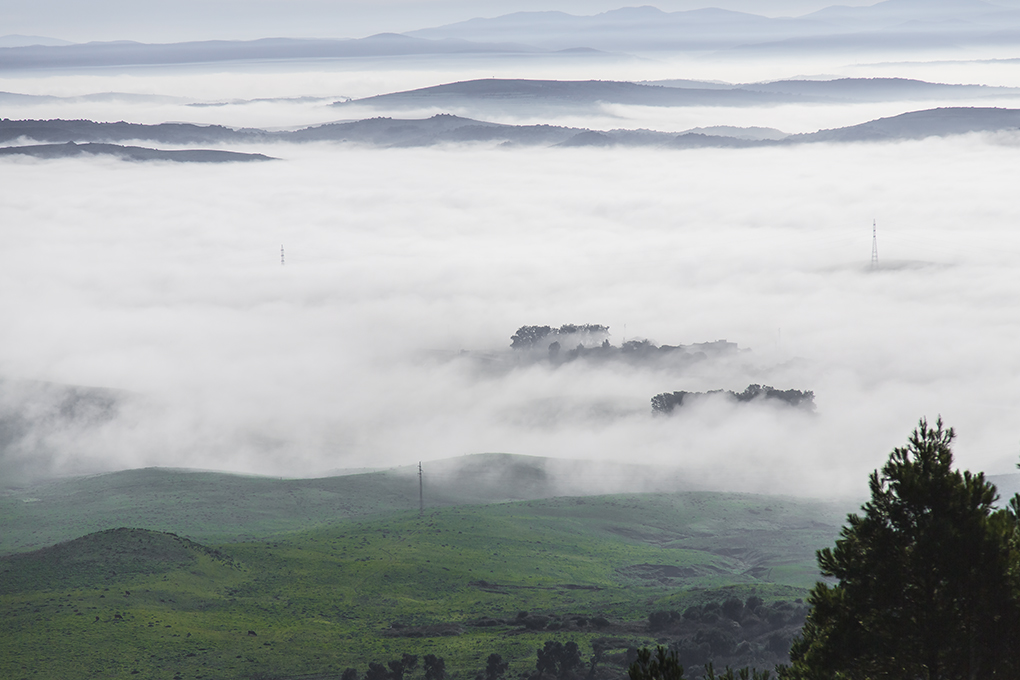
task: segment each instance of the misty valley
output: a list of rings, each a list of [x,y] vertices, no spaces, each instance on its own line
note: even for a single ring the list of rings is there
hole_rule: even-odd
[[[1020,676],[1019,294],[1020,0],[850,0],[846,7],[821,0],[665,0],[654,8],[582,3],[267,0],[92,3],[40,0],[0,11],[0,677],[16,680],[1014,680]]]

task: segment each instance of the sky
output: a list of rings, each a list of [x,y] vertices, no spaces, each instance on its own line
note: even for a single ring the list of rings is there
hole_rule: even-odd
[[[1020,321],[1014,269],[1020,250],[1016,132],[895,143],[760,149],[508,149],[477,145],[384,150],[335,144],[265,144],[235,148],[280,158],[264,164],[195,165],[90,159],[1,159],[0,374],[0,408],[35,415],[39,427],[0,455],[0,474],[9,479],[159,465],[290,476],[318,475],[336,469],[401,465],[489,451],[681,467],[703,488],[825,496],[862,494],[868,476],[921,418],[943,417],[957,432],[960,465],[992,473],[1012,472],[1020,454],[1015,414],[1020,406]],[[1011,61],[903,59],[711,60],[667,56],[654,60],[405,60],[277,65],[257,64],[0,73],[0,91],[67,97],[117,91],[151,98],[41,101],[4,106],[3,117],[188,122],[287,128],[336,120],[331,97],[368,95],[487,75],[511,77],[651,79],[685,77],[743,82],[800,75],[916,77],[934,81],[1020,86],[1020,68]],[[707,125],[766,126],[799,133],[940,105],[937,101],[683,109],[601,107],[534,122],[676,131]],[[608,324],[613,344],[640,337],[671,346],[727,339],[742,351],[686,367],[515,364],[509,338],[521,325]],[[753,383],[815,392],[815,413],[710,399],[667,419],[651,414],[650,397],[666,391],[741,390]],[[121,404],[116,419],[68,425],[47,415],[54,395],[38,382],[114,389]],[[86,38],[39,28],[6,28],[73,39],[146,36],[129,17]],[[318,100],[237,101],[225,106],[192,108],[188,103],[302,96]],[[871,268],[873,220],[877,225],[880,267]]]

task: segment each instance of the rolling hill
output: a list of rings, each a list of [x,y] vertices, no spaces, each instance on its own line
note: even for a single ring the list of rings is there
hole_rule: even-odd
[[[637,468],[603,468],[509,455],[482,455],[428,464],[428,489],[437,502],[420,513],[416,506],[417,479],[410,468],[312,480],[284,480],[153,469],[99,475],[4,491],[0,537],[25,526],[30,538],[84,530],[84,535],[33,550],[18,549],[0,560],[0,677],[121,678],[338,678],[346,667],[363,674],[368,664],[431,653],[444,658],[449,678],[472,678],[495,652],[511,662],[510,676],[530,673],[545,642],[576,642],[584,660],[601,649],[593,679],[620,679],[635,647],[673,643],[696,678],[704,662],[770,668],[780,661],[808,611],[802,599],[818,577],[814,550],[831,545],[853,503],[696,491],[592,494],[613,479],[638,484]],[[1017,486],[1018,474],[996,477],[1005,495]],[[555,495],[579,487],[587,487],[589,495]],[[405,675],[406,680],[423,680],[420,668]],[[92,531],[89,522],[119,527]],[[17,516],[18,507],[38,514]]]
[[[139,529],[107,530],[44,549],[0,558],[0,603],[7,615],[0,622],[0,676],[13,678],[30,677],[29,668],[48,677],[258,677],[337,677],[342,669],[414,654],[442,655],[453,678],[473,676],[493,651],[512,661],[514,676],[534,666],[535,650],[548,641],[575,641],[586,657],[597,644],[606,655],[599,679],[621,676],[629,648],[708,631],[729,641],[713,657],[727,662],[769,664],[783,659],[774,649],[793,635],[807,610],[797,601],[814,581],[813,549],[832,542],[842,512],[829,504],[759,496],[695,492],[558,498],[485,505],[467,505],[343,520],[261,541],[202,546],[175,535]],[[738,625],[718,612],[722,602],[748,603]],[[649,628],[649,615],[656,611],[681,611],[666,628]]]
[[[123,526],[175,532],[203,542],[233,542],[250,540],[353,518],[376,516],[419,508],[419,490],[415,467],[313,479],[284,479],[159,468],[150,468],[54,480],[3,489],[0,495],[0,554],[31,550],[93,532]],[[615,492],[696,490],[697,484],[678,469],[563,460],[506,454],[480,454],[424,464],[424,492],[428,508],[569,496],[594,495]]]

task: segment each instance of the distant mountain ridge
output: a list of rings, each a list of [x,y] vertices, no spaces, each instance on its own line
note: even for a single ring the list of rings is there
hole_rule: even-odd
[[[874,5],[856,7],[832,6],[803,16],[772,18],[749,13],[712,8],[666,12],[653,7],[627,7],[587,16],[571,15],[560,12],[520,12],[489,18],[481,18],[406,32],[411,36],[434,39],[457,38],[478,41],[496,40],[523,43],[550,49],[585,46],[604,50],[644,52],[665,51],[746,50],[779,48],[826,51],[844,48],[846,44],[887,49],[901,43],[916,47],[939,47],[982,44],[998,35],[997,42],[1015,44],[1018,36],[1001,33],[1020,29],[1020,11],[977,0],[887,0]]]
[[[496,43],[478,44],[459,39],[427,39],[389,33],[348,40],[276,38],[242,41],[218,40],[160,44],[149,44],[130,41],[98,42],[79,44],[0,47],[0,71],[58,67],[73,68],[167,64],[184,64],[252,60],[289,60],[445,54],[531,53],[543,50],[534,47]]]
[[[795,98],[785,94],[758,93],[736,89],[711,89],[677,88],[620,81],[567,81],[496,78],[456,82],[401,92],[391,93],[356,100],[334,103],[338,107],[366,106],[379,107],[420,107],[427,106],[454,107],[480,103],[496,103],[530,107],[546,105],[573,106],[606,103],[652,106],[740,106],[769,104],[788,101]]]
[[[18,140],[32,140],[54,144],[73,142],[115,143],[126,140],[150,140],[174,144],[205,144],[223,142],[344,142],[393,147],[408,147],[455,143],[486,143],[529,146],[639,146],[669,148],[740,148],[825,142],[836,143],[911,140],[979,132],[1020,130],[1020,109],[977,107],[950,107],[910,112],[847,127],[780,137],[774,133],[763,135],[704,134],[692,131],[683,133],[642,130],[619,130],[599,131],[551,125],[513,125],[488,122],[444,114],[422,119],[395,119],[384,117],[320,125],[289,132],[282,132],[170,123],[155,125],[58,120],[0,120],[0,143]]]
[[[0,48],[22,47],[35,46],[56,46],[69,45],[73,42],[47,37],[30,35],[10,34],[8,35],[0,36]]]
[[[533,115],[547,108],[591,107],[610,104],[664,107],[702,106],[755,106],[783,103],[855,102],[972,99],[1020,96],[1020,88],[938,83],[899,78],[846,78],[826,81],[790,80],[730,85],[684,81],[678,86],[669,81],[640,83],[605,80],[576,81],[490,78],[455,82],[333,103],[338,109],[366,107],[387,110],[434,108],[500,113],[526,111]]]
[[[798,17],[771,17],[714,7],[668,12],[650,6],[623,7],[592,15],[575,15],[557,11],[517,12],[490,18],[479,17],[444,25],[411,30],[401,34],[383,33],[355,39],[309,39],[274,37],[251,40],[210,40],[148,45],[130,41],[72,43],[44,37],[11,35],[0,37],[0,70],[206,63],[246,60],[304,60],[445,55],[449,56],[551,54],[567,51],[582,56],[585,50],[617,53],[678,52],[826,52],[850,50],[881,51],[904,49],[964,49],[971,46],[1020,46],[1020,11],[980,0],[887,0],[874,5],[857,7],[833,6]]]

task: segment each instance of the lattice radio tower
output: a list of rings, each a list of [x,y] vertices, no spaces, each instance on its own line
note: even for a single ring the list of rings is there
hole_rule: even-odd
[[[284,255],[284,247],[285,246],[281,245],[281,264],[282,266],[285,264]]]
[[[422,466],[420,461],[418,464],[419,493],[419,516],[422,517],[424,513],[423,486],[422,475]]]
[[[877,224],[876,220],[873,220],[873,242],[871,258],[871,267],[875,269],[878,265],[877,231]]]

